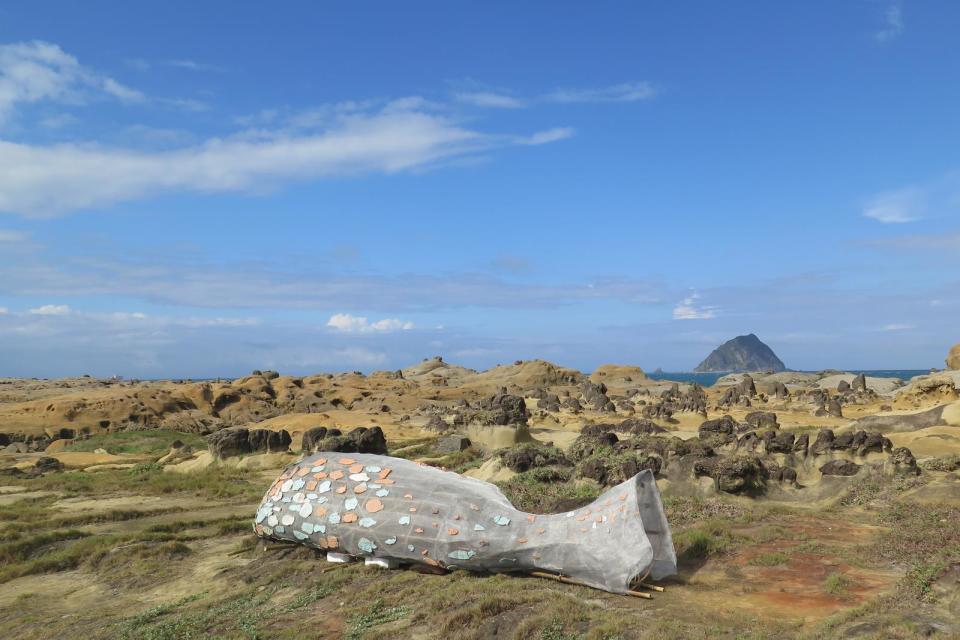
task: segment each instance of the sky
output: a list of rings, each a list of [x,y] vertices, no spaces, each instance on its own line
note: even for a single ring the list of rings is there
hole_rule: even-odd
[[[609,361],[674,371],[690,370],[722,341],[753,331],[793,369],[937,368],[960,332],[960,4],[948,1],[674,2],[283,2],[82,2],[34,0],[0,5],[0,376],[119,375],[144,378],[238,376],[257,368],[296,374],[325,371],[396,369],[436,355],[474,369],[538,357],[586,371]]]

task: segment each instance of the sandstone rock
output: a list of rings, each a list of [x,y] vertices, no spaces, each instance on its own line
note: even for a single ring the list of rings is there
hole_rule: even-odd
[[[866,377],[864,373],[859,373],[852,383],[852,388],[854,392],[865,393],[867,390]]]
[[[439,439],[434,446],[434,450],[438,453],[447,454],[463,451],[470,447],[472,443],[468,437],[457,435],[449,435]]]
[[[851,391],[851,385],[845,380],[841,380],[837,386],[837,391],[840,393],[845,393]]]
[[[514,471],[520,473],[536,468],[547,466],[568,466],[572,464],[560,450],[550,447],[530,443],[518,445],[499,454],[505,466]]]
[[[820,467],[819,471],[822,475],[843,476],[851,476],[856,474],[861,466],[848,460],[836,459],[828,462]]]
[[[832,430],[828,429],[821,429],[815,441],[808,451],[814,455],[821,455],[827,453],[831,448],[832,443],[835,438]]]
[[[302,434],[301,449],[304,453],[315,453],[320,450],[318,445],[328,436],[337,436],[342,435],[341,431],[336,429],[330,429],[321,426],[312,428]]]
[[[529,414],[523,398],[515,395],[509,394],[504,389],[499,393],[480,402],[480,407],[484,414],[477,416],[479,422],[483,424],[499,425],[526,424]]]
[[[956,370],[960,369],[960,342],[951,348],[945,361],[947,369],[951,369]]]
[[[889,459],[890,464],[894,466],[894,472],[899,475],[918,475],[920,472],[915,458],[910,450],[905,447],[899,447],[892,450]]]
[[[724,415],[722,418],[704,421],[699,427],[698,431],[701,437],[718,434],[732,434],[737,430],[738,424],[730,415]]]
[[[763,439],[767,453],[782,453],[786,454],[794,451],[795,441],[795,437],[793,433],[789,432],[768,431],[763,434]]]
[[[382,455],[388,455],[387,442],[382,430],[378,425],[370,428],[360,427],[354,429],[345,435],[337,435],[333,436],[328,432],[327,437],[315,445],[319,451],[333,451],[347,453],[368,453]]]
[[[427,423],[424,427],[427,430],[443,433],[451,430],[451,426],[443,419],[435,414],[431,415]]]
[[[212,454],[221,459],[246,454],[251,452],[250,445],[248,440],[249,432],[246,428],[239,427],[233,428],[223,429],[212,434],[207,437],[208,446]]]
[[[745,417],[745,422],[757,429],[779,429],[780,426],[778,422],[776,413],[768,411],[754,411],[749,413]]]
[[[828,414],[834,417],[843,417],[842,413],[842,409],[839,401],[835,398],[831,398],[827,405],[826,409]]]
[[[724,492],[733,493],[760,494],[765,490],[768,473],[761,460],[754,456],[737,456],[739,457],[708,458],[697,460],[694,465],[694,471],[696,475],[708,475],[714,479],[717,489]]]

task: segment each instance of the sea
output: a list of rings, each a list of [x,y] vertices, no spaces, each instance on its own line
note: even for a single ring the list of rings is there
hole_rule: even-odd
[[[648,378],[655,380],[665,380],[688,383],[696,382],[704,387],[712,386],[718,379],[727,374],[722,372],[699,373],[691,372],[664,372],[658,371],[653,373],[647,372]],[[897,378],[906,381],[915,376],[930,374],[930,369],[921,370],[844,370],[843,373],[864,374],[869,377],[890,378]],[[803,372],[807,373],[817,373],[815,372]]]

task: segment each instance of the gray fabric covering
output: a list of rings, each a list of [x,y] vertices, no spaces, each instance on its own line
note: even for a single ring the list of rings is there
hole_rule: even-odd
[[[676,558],[670,531],[652,472],[645,471],[609,490],[588,506],[566,513],[550,515],[529,514],[516,510],[496,485],[385,455],[322,453],[310,456],[286,469],[268,491],[257,512],[254,527],[259,536],[360,556],[390,558],[404,562],[490,572],[542,570],[562,574],[594,587],[616,593],[625,593],[635,577],[661,578],[676,573]]]

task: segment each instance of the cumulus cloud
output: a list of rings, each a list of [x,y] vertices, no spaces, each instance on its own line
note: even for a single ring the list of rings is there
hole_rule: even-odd
[[[412,322],[391,318],[379,320],[371,323],[366,317],[356,316],[348,314],[333,314],[327,322],[327,326],[339,331],[349,333],[366,333],[375,332],[384,333],[405,330],[411,330],[415,328]]]
[[[711,319],[716,316],[717,307],[700,305],[696,302],[701,296],[697,293],[692,293],[673,308],[673,316],[674,320],[690,320]]]
[[[35,315],[42,315],[59,316],[68,315],[70,312],[70,307],[67,305],[57,305],[49,304],[34,308],[29,309],[29,313]]]
[[[127,102],[136,102],[144,100],[143,94],[122,84],[114,79],[81,65],[76,58],[68,54],[55,44],[42,41],[31,41],[0,45],[0,124],[7,118],[18,104],[48,101],[79,103],[92,94],[98,94]]]

